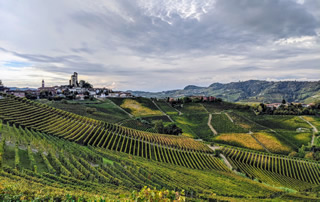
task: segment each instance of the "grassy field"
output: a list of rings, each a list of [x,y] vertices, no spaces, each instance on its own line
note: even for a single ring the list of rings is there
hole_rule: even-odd
[[[218,143],[228,144],[229,145],[247,148],[250,149],[261,151],[265,151],[263,147],[249,134],[247,133],[226,133],[224,134],[219,135],[215,137],[214,136],[214,141]]]
[[[172,107],[163,100],[155,100],[155,102],[159,107],[159,108],[167,114],[170,115],[178,115],[178,112]]]
[[[61,109],[70,112],[80,115],[85,116],[99,120],[112,123],[116,123],[124,120],[130,118],[127,114],[120,109],[108,100],[105,101],[98,104],[67,104],[57,101],[53,101],[47,104],[53,107]],[[97,110],[94,112],[90,113],[86,110],[89,108],[94,108]]]
[[[129,113],[137,117],[150,116],[158,116],[163,115],[159,109],[153,104],[151,100],[146,98],[139,97],[137,98],[107,98],[109,99],[119,106],[125,110]]]
[[[320,130],[320,117],[310,116],[303,116],[304,119],[308,121],[318,129],[319,132]]]
[[[182,129],[186,136],[191,136],[195,138],[199,138],[205,140],[210,140],[213,136],[213,134],[207,124],[208,120],[208,114],[184,114],[180,116],[177,115],[173,116],[171,116],[176,123],[178,127],[182,128]]]
[[[127,99],[123,101],[123,103],[119,106],[121,107],[133,115],[137,117],[146,116],[158,116],[163,114],[158,110],[155,110],[145,106],[139,102],[135,100],[131,99]]]
[[[132,120],[127,120],[122,122],[121,125],[122,126],[123,126],[139,130],[144,131],[156,133],[156,131],[152,125],[145,124],[137,120],[131,119]]]
[[[207,113],[206,109],[204,107],[201,103],[187,103],[182,105],[184,106],[182,107],[176,108],[180,111],[185,114],[189,114],[202,113]]]
[[[212,118],[211,123],[215,130],[219,133],[245,133],[249,131],[248,129],[244,128],[241,127],[241,125],[234,122],[234,123],[230,121],[226,114],[222,113],[223,114],[212,114]]]
[[[280,153],[287,154],[291,152],[292,150],[292,148],[291,148],[286,145],[285,145],[275,137],[272,135],[264,132],[260,132],[258,133],[253,133],[253,136],[260,142],[271,152],[276,153]]]

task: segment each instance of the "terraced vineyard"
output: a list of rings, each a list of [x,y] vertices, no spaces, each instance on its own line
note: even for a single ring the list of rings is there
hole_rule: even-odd
[[[294,195],[287,195],[280,189],[269,186],[290,188],[305,193],[301,198],[314,199],[320,183],[320,165],[315,162],[264,153],[259,153],[233,147],[222,146],[222,152],[233,167],[248,177],[267,184],[258,183],[233,173],[220,158],[216,157],[216,153],[204,144],[187,137],[159,134],[142,131],[100,121],[68,112],[22,98],[4,95],[0,102],[0,177],[5,186],[14,187],[14,191],[7,192],[12,198],[16,192],[27,192],[25,187],[27,184],[37,190],[42,186],[46,188],[45,195],[39,197],[44,200],[54,196],[65,200],[71,195],[73,200],[86,196],[86,200],[96,200],[98,195],[113,199],[123,195],[130,195],[129,190],[138,190],[145,186],[178,190],[186,190],[187,197],[195,197],[206,200],[210,198],[224,200],[250,198],[257,200],[266,198],[271,199],[280,196],[285,198],[298,197]],[[255,134],[244,133],[249,136],[253,135],[266,145],[271,139],[266,140]],[[32,192],[32,199],[42,193]],[[199,116],[207,117],[207,113],[200,113]],[[183,118],[192,114],[178,116]],[[200,126],[189,125],[195,128]],[[200,120],[199,117],[191,117]]]
[[[288,157],[277,155],[271,155],[263,153],[253,152],[234,148],[224,147],[223,152],[228,160],[232,165],[235,168],[239,171],[244,173],[251,178],[255,178],[263,182],[277,186],[282,186],[291,188],[297,190],[304,190],[316,187],[320,184],[320,165],[318,162],[308,161],[300,159],[286,158]]]
[[[205,145],[190,138],[179,136],[174,136],[144,132],[99,121],[70,113],[24,99],[9,96],[0,100],[0,117],[7,122],[59,137],[85,145],[89,145],[101,148],[118,151],[154,160],[196,169],[216,169],[226,171],[227,167],[217,158],[212,155],[212,150]]]
[[[0,158],[1,200],[6,196],[19,201],[22,196],[26,199],[51,200],[99,200],[102,196],[106,199],[117,199],[121,195],[130,195],[130,191],[140,189],[145,186],[170,189],[179,191],[184,190],[187,197],[195,197],[205,199],[216,197],[257,198],[268,198],[283,192],[235,175],[230,172],[216,170],[201,170],[185,168],[181,166],[163,163],[119,152],[91,146],[84,146],[47,134],[17,125],[3,124],[0,119],[0,131],[1,135],[0,148]],[[237,186],[231,190],[226,187]],[[218,193],[212,196],[211,192]],[[6,189],[3,187],[11,187]]]

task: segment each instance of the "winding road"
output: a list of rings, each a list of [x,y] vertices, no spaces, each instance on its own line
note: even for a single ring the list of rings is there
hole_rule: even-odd
[[[214,135],[218,135],[218,132],[214,129],[212,125],[211,126],[212,115],[213,114],[209,113],[208,123],[207,124],[211,130],[214,134]]]
[[[319,132],[317,128],[311,123],[307,120],[305,119],[301,116],[298,117],[310,125],[313,129],[313,134],[312,138],[311,145],[314,145],[315,135],[315,134]]]

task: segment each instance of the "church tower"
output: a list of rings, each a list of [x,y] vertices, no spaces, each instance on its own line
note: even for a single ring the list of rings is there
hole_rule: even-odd
[[[46,87],[45,86],[45,83],[43,79],[42,81],[42,88]]]

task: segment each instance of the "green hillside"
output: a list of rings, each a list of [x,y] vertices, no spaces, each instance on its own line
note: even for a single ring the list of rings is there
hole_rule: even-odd
[[[290,102],[298,102],[311,103],[316,101],[320,99],[320,81],[311,82],[303,81],[285,81],[275,82],[271,81],[249,80],[250,81],[235,82],[223,84],[219,83],[214,83],[207,87],[200,87],[191,85],[184,88],[185,89],[166,91],[157,93],[141,92],[142,91],[132,92],[135,96],[154,97],[163,98],[168,97],[180,97],[194,95],[211,96],[215,96],[231,102],[281,102],[283,98]]]
[[[278,201],[289,199],[298,200],[318,200],[319,190],[320,165],[316,162],[284,156],[246,150],[221,144],[211,148],[203,143],[184,136],[176,136],[146,132],[94,119],[69,112],[22,98],[4,95],[0,102],[0,151],[1,167],[0,178],[1,182],[0,191],[1,200],[9,199],[14,200],[98,200],[105,199],[134,200],[137,192],[145,186],[158,189],[176,190],[189,200],[197,199],[204,200],[212,199],[221,200],[244,200],[255,201],[264,199]],[[209,134],[214,136],[207,125],[209,111],[202,105],[192,104],[183,108],[183,114],[171,116],[176,120],[180,120],[180,124],[189,126],[190,130],[197,134]],[[233,110],[231,117],[238,117],[235,121],[238,127],[245,128],[242,124],[261,125],[262,121],[253,118],[247,119],[243,118],[245,111]],[[281,133],[291,131],[297,126],[282,125],[273,128]],[[284,118],[279,117],[278,121],[286,123],[304,124],[292,117]],[[257,133],[251,134],[268,146],[267,142],[263,142],[263,138],[270,134]],[[229,118],[223,117],[220,126],[224,122],[231,122]],[[265,131],[269,130],[267,126],[261,126]],[[236,134],[243,134],[241,130]],[[219,115],[228,116],[223,113]]]

